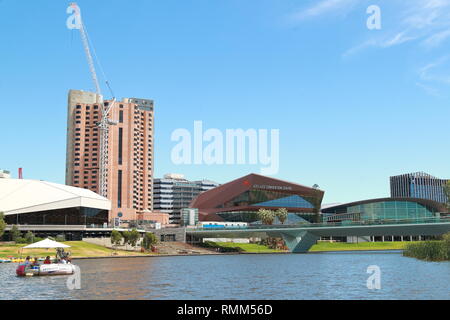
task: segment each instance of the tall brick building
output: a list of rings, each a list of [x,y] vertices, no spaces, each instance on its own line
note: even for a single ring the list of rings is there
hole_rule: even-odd
[[[136,220],[139,214],[145,213],[153,210],[153,198],[152,194],[153,178],[154,105],[152,100],[131,98],[126,98],[121,101],[117,101],[109,117],[118,124],[109,127],[107,196],[112,202],[112,209],[109,216],[110,220],[121,215],[123,220],[127,221]],[[96,125],[101,119],[101,97],[94,93],[75,90],[70,90],[68,103],[67,143],[66,160],[66,184],[91,190],[99,193],[100,140],[101,134]]]

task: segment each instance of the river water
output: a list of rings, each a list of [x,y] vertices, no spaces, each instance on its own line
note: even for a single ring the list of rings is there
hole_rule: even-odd
[[[174,299],[225,299],[229,300],[238,299],[288,300],[297,299],[450,299],[450,262],[432,263],[404,257],[398,252],[349,252],[343,253],[249,255],[198,256],[174,257],[74,260],[81,270],[81,290],[68,290],[66,283],[68,276],[20,278],[15,276],[15,264],[0,264],[0,299]],[[381,289],[370,290],[367,286],[367,267],[376,265],[381,269]]]

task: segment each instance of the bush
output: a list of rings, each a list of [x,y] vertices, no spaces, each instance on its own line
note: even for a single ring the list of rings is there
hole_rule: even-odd
[[[0,239],[3,236],[5,228],[6,228],[6,224],[4,220],[4,216],[3,212],[0,212]]]
[[[10,240],[16,242],[17,244],[17,240],[19,237],[20,239],[22,234],[21,233],[16,225],[13,225],[9,233],[10,237]]]
[[[142,243],[142,247],[147,250],[148,250],[152,247],[151,246],[156,244],[157,242],[157,240],[156,236],[152,233],[148,232],[148,234],[147,232],[143,238]]]
[[[27,240],[25,238],[19,237],[20,238],[16,238],[15,243],[18,244],[28,244]]]
[[[221,252],[243,252],[243,249],[239,247],[225,247],[221,246],[214,242],[208,241],[201,243],[198,245],[205,248],[213,249],[217,249]]]
[[[30,244],[35,242],[34,239],[35,237],[33,233],[34,232],[28,231],[25,235],[24,237],[26,241],[26,243]]]
[[[450,260],[450,248],[446,242],[447,241],[424,241],[426,242],[415,243],[411,243],[407,244],[405,249],[403,253],[404,256],[417,258],[417,259],[429,261],[441,261]]]

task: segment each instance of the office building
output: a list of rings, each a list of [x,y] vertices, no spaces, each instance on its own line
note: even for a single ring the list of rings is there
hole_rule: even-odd
[[[442,203],[447,203],[447,198],[445,195],[443,187],[450,180],[437,178],[426,173],[420,172],[413,173],[390,177],[390,181],[391,197],[403,197],[425,199],[431,200]]]
[[[111,200],[112,206],[109,216],[110,222],[117,217],[121,217],[122,221],[132,221],[137,220],[139,215],[153,210],[153,194],[152,190],[153,172],[153,154],[154,110],[153,101],[145,99],[126,98],[116,102],[108,117],[118,124],[110,126],[108,139],[107,190],[107,198]],[[100,131],[96,124],[100,121],[102,116],[100,103],[103,98],[94,93],[73,90],[69,91],[68,108],[66,168],[66,184],[91,190],[99,194],[100,152]],[[105,101],[106,105],[112,101]]]
[[[207,180],[191,181],[185,179],[183,175],[177,174],[166,174],[163,179],[154,179],[154,209],[161,212],[168,213],[170,216],[170,224],[182,224],[182,215],[181,210],[184,208],[188,208],[193,199],[203,192],[210,190],[220,185],[216,182]]]

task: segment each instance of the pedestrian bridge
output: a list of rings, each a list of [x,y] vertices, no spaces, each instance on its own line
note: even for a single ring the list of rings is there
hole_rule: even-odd
[[[424,235],[435,236],[442,235],[450,231],[450,217],[444,218],[429,218],[409,220],[396,220],[350,221],[334,223],[305,224],[301,225],[251,226],[243,228],[223,228],[219,229],[203,228],[194,228],[185,230],[188,235],[198,238],[249,238],[256,237],[260,238],[271,237],[283,238],[287,246],[292,253],[305,253],[322,237],[366,236],[417,236]]]

